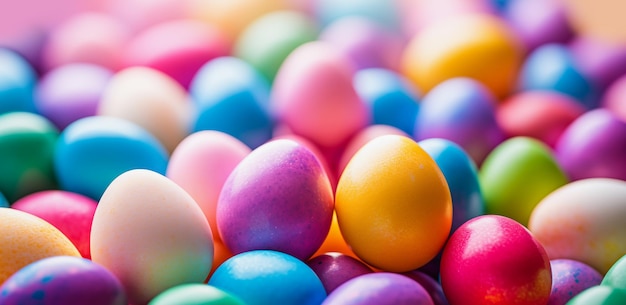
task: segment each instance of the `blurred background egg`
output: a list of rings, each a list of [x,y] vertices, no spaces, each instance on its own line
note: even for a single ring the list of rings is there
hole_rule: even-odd
[[[37,81],[37,76],[36,72],[27,60],[22,56],[14,51],[4,48],[0,48],[0,100],[3,100],[0,104],[0,113],[18,111],[35,112],[34,96],[34,92]]]

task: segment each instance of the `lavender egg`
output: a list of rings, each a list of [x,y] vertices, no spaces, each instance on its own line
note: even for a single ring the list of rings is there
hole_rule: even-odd
[[[593,268],[588,265],[578,261],[569,259],[555,259],[550,261],[552,272],[552,289],[548,303],[548,305],[563,305],[579,293],[586,289],[600,284],[602,280],[602,275]]]

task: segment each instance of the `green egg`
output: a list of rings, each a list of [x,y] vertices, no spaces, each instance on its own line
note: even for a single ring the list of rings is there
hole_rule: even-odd
[[[176,286],[166,290],[149,302],[149,305],[245,305],[243,301],[236,297],[215,287],[205,284],[195,283],[193,284],[185,284]]]
[[[589,288],[585,290],[570,300],[566,305],[621,305],[626,304],[626,293],[622,290],[606,286],[601,285]]]
[[[479,178],[485,201],[487,213],[507,216],[526,226],[532,211],[537,204],[547,195],[558,188],[568,183],[568,179],[557,163],[550,148],[538,140],[526,137],[514,137],[500,144],[486,158],[479,172]]]
[[[601,285],[608,286],[626,291],[626,255],[624,255],[613,264],[603,279]]]

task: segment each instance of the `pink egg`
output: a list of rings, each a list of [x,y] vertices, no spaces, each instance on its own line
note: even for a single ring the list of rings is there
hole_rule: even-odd
[[[626,46],[613,43],[597,37],[578,35],[569,45],[569,49],[579,69],[597,86],[600,91],[604,90],[616,80],[626,73]]]
[[[91,258],[90,251],[90,238],[91,226],[97,205],[97,202],[92,199],[82,195],[70,192],[57,190],[53,190],[34,193],[20,199],[13,204],[12,208],[23,211],[36,216],[46,221],[54,226],[66,236],[76,247],[83,258]]]
[[[175,182],[191,195],[202,210],[212,229],[214,239],[219,240],[216,218],[216,208],[220,192],[228,176],[240,161],[251,152],[250,148],[232,136],[218,131],[210,131],[206,130],[194,133],[185,138],[176,148],[172,154],[168,164],[166,176]]]
[[[124,54],[124,66],[132,66],[136,65],[150,67],[164,72],[179,82],[183,87],[188,87],[193,77],[202,65],[214,58],[228,55],[230,51],[230,44],[222,33],[207,23],[183,19],[161,23],[148,28],[134,37],[129,43]]]
[[[626,121],[626,74],[619,78],[609,87],[605,93],[603,102],[603,106],[612,112],[623,121]]]
[[[369,267],[353,257],[337,252],[331,252],[311,258],[306,264],[315,272],[320,279],[327,293],[329,294],[338,287],[349,280],[358,276],[374,272]]]
[[[137,32],[156,24],[176,19],[184,18],[186,11],[186,1],[170,0],[108,0],[102,1],[105,10],[112,15],[124,21],[133,32]]]
[[[293,51],[283,63],[276,76],[272,92],[273,108],[281,122],[285,123],[294,133],[302,136],[321,146],[328,147],[336,147],[370,122],[370,115],[367,106],[358,96],[353,86],[352,81],[355,69],[349,59],[342,55],[338,49],[325,42],[316,41],[304,44]]]
[[[303,137],[293,134],[285,133],[279,136],[275,136],[274,139],[287,139],[295,141],[309,149],[318,159],[321,163],[325,171],[334,190],[335,190],[338,178],[337,174],[331,166],[325,155],[323,151],[318,148],[315,144]]]

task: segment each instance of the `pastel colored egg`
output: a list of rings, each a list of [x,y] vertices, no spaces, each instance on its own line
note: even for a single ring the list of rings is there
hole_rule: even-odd
[[[194,75],[203,64],[210,60],[230,53],[230,43],[221,31],[210,24],[188,19],[181,19],[160,23],[148,28],[134,36],[129,42],[124,50],[123,61],[125,67],[138,66],[146,66],[165,73],[177,81],[184,87],[188,87]]]
[[[433,302],[433,305],[448,305],[448,302],[442,289],[440,283],[430,276],[418,270],[414,270],[401,274],[415,280],[419,284],[427,291]]]
[[[451,234],[464,223],[470,219],[485,213],[485,205],[478,177],[478,171],[476,165],[465,151],[459,146],[453,142],[443,139],[438,139],[434,138],[417,142],[433,159],[437,164],[444,176],[448,185],[451,194],[453,215]]]
[[[372,21],[391,30],[399,30],[399,9],[394,2],[382,0],[374,0],[356,1],[346,0],[338,1],[324,0],[314,1],[313,8],[313,12],[318,22],[323,26],[327,26],[332,23],[347,17],[358,16]]]
[[[188,13],[187,10],[187,1],[157,0],[152,0],[148,1],[142,0],[108,0],[98,4],[101,9],[106,13],[124,22],[132,33],[135,34],[154,25],[172,20],[186,18]]]
[[[250,147],[255,148],[266,142],[271,138],[274,125],[274,119],[270,112],[269,100],[270,90],[269,84],[257,70],[249,64],[242,60],[234,57],[221,57],[210,61],[203,65],[194,77],[190,87],[190,94],[194,103],[195,115],[192,129],[196,131],[205,130],[216,130],[224,132],[233,136],[246,144]]]
[[[172,154],[167,167],[166,176],[176,183],[192,196],[202,210],[210,225],[215,239],[219,239],[216,217],[216,212],[219,195],[227,178],[236,166],[251,150],[246,145],[229,135],[216,131],[201,131],[192,134],[183,140],[176,148]]]
[[[422,92],[426,93],[443,81],[455,77],[468,77],[473,78],[485,85],[496,97],[501,98],[509,94],[514,88],[515,82],[522,59],[522,48],[512,32],[500,19],[484,14],[468,14],[430,24],[416,34],[411,40],[404,51],[402,63],[403,69],[407,76]]]
[[[16,201],[11,207],[15,209],[23,211],[41,218],[54,226],[62,232],[76,247],[79,251],[82,257],[90,259],[90,236],[91,226],[97,205],[97,202],[90,198],[74,193],[58,190],[49,190],[31,194]]]
[[[626,303],[626,293],[622,290],[615,288],[607,286],[594,286],[582,292],[567,303],[567,305],[620,305]]]
[[[330,228],[333,210],[333,195],[329,180],[321,164],[314,154],[304,146],[292,140],[276,140],[267,143],[254,150],[235,167],[224,184],[218,200],[216,218],[219,233],[223,242],[235,254],[252,250],[264,249],[281,251],[303,260],[308,258],[320,247]]]
[[[272,107],[281,122],[285,123],[295,134],[302,136],[321,146],[328,147],[338,146],[352,135],[369,123],[370,115],[367,106],[358,96],[353,86],[352,81],[355,70],[351,62],[337,49],[326,43],[318,41],[307,43],[296,48],[287,58],[279,70],[272,88]]]
[[[401,56],[405,42],[403,36],[399,33],[390,29],[367,18],[356,16],[343,17],[333,22],[324,28],[319,36],[319,40],[328,42],[338,48],[348,56],[354,63],[358,69],[377,68],[383,68],[398,71],[400,70]]]
[[[410,0],[398,0],[396,2],[399,7],[403,28],[403,31],[407,37],[413,36],[434,23],[448,19],[452,20],[459,17],[463,17],[472,14],[497,14],[499,6],[491,2],[500,1],[511,1],[509,0],[492,0],[488,1],[482,0],[422,0],[418,1]]]
[[[116,117],[131,121],[144,128],[158,139],[170,153],[187,135],[189,127],[191,105],[188,101],[186,90],[170,77],[154,69],[142,67],[132,67],[117,72],[111,79],[109,84],[102,94],[97,111],[97,115]]]
[[[624,290],[626,290],[626,255],[618,259],[610,268],[602,280],[601,284],[607,286]]]
[[[130,37],[130,33],[124,24],[112,16],[102,13],[85,12],[73,16],[63,21],[51,31],[45,44],[42,53],[43,63],[46,70],[50,70],[69,63],[89,63],[98,65],[115,71],[121,67],[123,54],[125,46]]]
[[[595,108],[599,103],[597,93],[597,89],[587,76],[578,68],[574,58],[569,50],[564,45],[553,43],[539,47],[529,54],[524,63],[520,73],[518,86],[520,91],[537,90],[550,90],[565,94],[575,99],[588,109]]]
[[[61,134],[57,142],[54,157],[54,168],[59,184],[63,190],[75,192],[99,201],[102,194],[110,183],[119,175],[128,170],[142,168],[165,174],[168,158],[166,150],[154,136],[136,124],[120,118],[97,116],[80,119],[69,125]]]
[[[4,113],[16,111],[35,112],[34,100],[33,96],[37,80],[37,76],[35,71],[31,65],[27,62],[25,58],[11,50],[4,48],[0,48],[0,99],[3,103],[0,103],[0,113]]]
[[[363,146],[352,158],[341,175],[336,192],[335,208],[341,233],[356,255],[369,265],[382,270],[396,272],[404,272],[416,269],[426,264],[441,250],[449,234],[452,220],[452,204],[449,190],[444,176],[433,159],[413,140],[404,136],[386,135],[375,138]]]
[[[313,21],[306,14],[292,10],[280,10],[263,15],[248,25],[238,38],[235,44],[233,54],[249,63],[263,75],[267,80],[272,81],[281,65],[287,56],[296,48],[304,43],[316,40],[318,31]]]
[[[247,305],[294,304],[310,305],[319,304],[326,298],[326,293],[320,280],[316,275],[305,263],[290,255],[280,252],[269,250],[254,250],[236,255],[225,262],[218,268],[210,279],[208,284],[240,298]]]
[[[485,202],[487,213],[502,215],[512,218],[524,225],[528,223],[531,213],[535,207],[542,199],[553,191],[569,182],[565,174],[555,159],[551,150],[544,144],[538,140],[526,137],[515,137],[504,142],[491,152],[480,169],[479,178]]]
[[[244,305],[243,301],[232,295],[212,286],[204,284],[183,284],[167,289],[149,302],[149,305],[172,305],[176,304],[181,305]]]
[[[5,304],[82,304],[105,305],[127,305],[125,294],[121,283],[113,274],[103,267],[87,259],[68,256],[55,256],[42,259],[28,265],[21,269],[5,281],[0,288],[0,303]]]
[[[504,140],[504,135],[496,120],[496,100],[486,87],[473,79],[465,78],[452,78],[441,83],[425,95],[420,105],[420,109],[417,115],[414,134],[417,140],[422,140],[430,138],[442,138],[450,140],[461,146],[472,158],[477,164],[481,164],[487,155]]]
[[[383,272],[378,272],[359,276],[348,281],[334,290],[322,304],[327,305],[372,305],[376,304],[383,305],[403,304],[430,305],[434,304],[427,291],[416,282],[409,278],[399,274]]]
[[[626,180],[626,135],[626,123],[611,112],[605,109],[595,109],[582,115],[569,125],[563,133],[555,147],[557,160],[572,180],[576,180],[597,177],[605,177]]]
[[[522,136],[531,137],[540,140],[549,146],[554,147],[556,143],[566,128],[577,118],[583,114],[586,110],[580,103],[567,95],[552,91],[523,91],[512,96],[505,101],[497,108],[496,115],[498,124],[508,137]]]
[[[320,150],[318,146],[314,144],[310,141],[300,136],[293,134],[289,133],[281,134],[277,134],[275,129],[275,134],[272,140],[281,139],[287,139],[295,141],[301,144],[309,149],[318,159],[322,164],[328,177],[332,187],[333,193],[336,188],[337,180],[337,174],[331,166],[326,154],[321,150]]]
[[[91,238],[91,250],[92,260],[110,270],[121,282],[127,294],[129,302],[133,304],[144,304],[165,290],[174,286],[187,283],[202,283],[209,273],[213,259],[213,243],[211,229],[200,208],[186,192],[172,181],[161,175],[150,170],[138,169],[128,171],[120,175],[109,185],[98,204],[92,225]]]
[[[626,121],[626,72],[624,75],[613,82],[609,88],[605,92],[602,103],[603,107],[609,110],[613,113],[623,121]]]
[[[21,211],[9,208],[0,208],[0,229],[3,233],[0,237],[0,255],[3,259],[0,262],[0,283],[4,283],[7,279],[22,268],[34,262],[47,257],[58,256],[62,255],[80,257],[80,254],[76,248],[66,236],[53,226],[40,218]]]
[[[626,208],[623,204],[623,199],[626,194],[626,181],[604,178],[591,178],[572,182],[556,190],[544,198],[533,211],[528,226],[536,238],[542,243],[551,259],[560,258],[566,258],[576,260],[587,264],[604,274],[626,251],[626,226],[623,220],[626,214]]]
[[[612,83],[626,73],[626,47],[620,44],[614,44],[599,37],[589,36],[581,36],[579,35],[567,45],[580,71],[590,79],[597,87],[601,92],[611,85]]]
[[[370,268],[358,260],[350,256],[336,252],[329,252],[327,253],[313,257],[306,262],[309,267],[313,270],[320,279],[327,293],[329,294],[342,284],[355,277],[373,272]]]
[[[602,280],[602,275],[597,271],[591,267],[583,263],[574,260],[566,259],[555,259],[550,261],[552,273],[552,291],[547,305],[564,305],[575,296],[584,290],[600,284]]]
[[[3,173],[0,177],[0,191],[5,195],[10,203],[26,195],[41,190],[52,189],[56,187],[56,180],[53,168],[53,159],[56,142],[60,134],[49,120],[39,115],[26,112],[12,112],[0,115],[0,167]]]
[[[448,242],[443,252],[441,264],[441,281],[444,293],[451,305],[461,304],[465,305],[482,304],[547,304],[551,290],[551,275],[550,262],[543,247],[523,225],[507,217],[496,215],[483,215],[470,220],[457,229]]]
[[[378,68],[359,70],[355,75],[354,80],[354,86],[358,94],[368,105],[372,114],[372,124],[382,124],[392,126],[401,130],[408,135],[413,135],[416,123],[416,119],[419,109],[419,96],[416,89],[404,77],[397,73],[389,70]]]
[[[36,91],[36,107],[38,112],[50,120],[58,129],[62,130],[71,123],[81,118],[95,115],[102,95],[113,74],[112,70],[93,64],[76,63],[60,66],[51,70],[43,76],[38,85]]]

